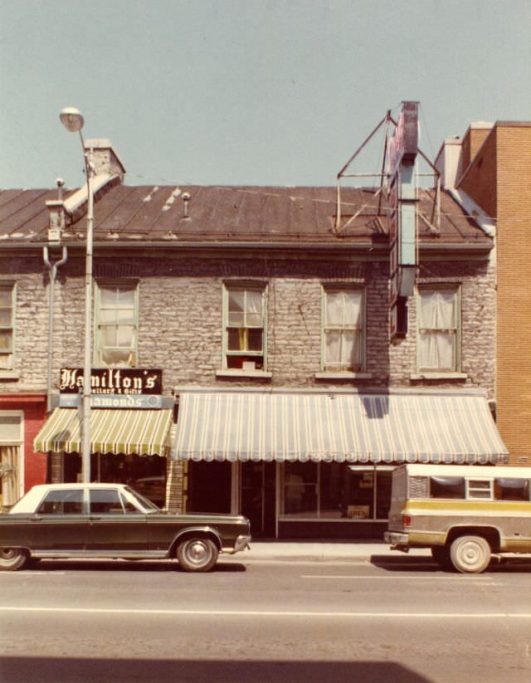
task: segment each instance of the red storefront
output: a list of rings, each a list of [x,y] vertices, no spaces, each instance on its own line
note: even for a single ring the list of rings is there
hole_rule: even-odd
[[[33,451],[33,440],[44,422],[46,417],[46,394],[19,393],[0,395],[0,471],[1,477],[0,502],[1,506],[10,506],[25,492],[33,486],[46,481],[47,471],[47,455]]]

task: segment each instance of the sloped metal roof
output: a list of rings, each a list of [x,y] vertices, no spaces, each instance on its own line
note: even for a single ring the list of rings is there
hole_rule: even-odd
[[[300,241],[321,244],[387,242],[389,208],[384,198],[378,196],[370,189],[342,188],[341,193],[341,221],[336,231],[336,187],[196,186],[130,186],[115,184],[96,197],[94,239],[97,243],[146,243],[166,241],[217,243],[247,242],[256,243],[264,242],[293,243]],[[0,191],[0,245],[48,242],[48,212],[45,201],[57,199],[56,190],[37,189],[27,190],[7,189]],[[418,231],[421,244],[471,244],[488,248],[492,241],[448,193],[441,192],[440,205],[441,218],[438,226],[433,208],[433,190],[420,190]],[[87,217],[82,210],[67,218],[63,242],[67,244],[83,243]],[[64,194],[65,199],[76,190]],[[189,200],[182,199],[188,193]]]

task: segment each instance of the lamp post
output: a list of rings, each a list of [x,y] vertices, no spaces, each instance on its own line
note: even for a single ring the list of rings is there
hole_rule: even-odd
[[[80,111],[72,107],[67,107],[60,112],[60,120],[69,132],[78,132],[82,146],[84,161],[88,196],[87,213],[86,246],[85,277],[85,329],[83,383],[82,408],[82,447],[81,451],[82,463],[82,480],[84,484],[90,482],[91,476],[91,380],[92,358],[92,274],[93,248],[93,230],[94,216],[92,179],[94,172],[90,151],[86,152],[82,131],[84,120]]]

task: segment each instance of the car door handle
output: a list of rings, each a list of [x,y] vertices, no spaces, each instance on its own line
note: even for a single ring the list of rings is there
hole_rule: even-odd
[[[102,517],[100,516],[90,516],[89,519],[91,521],[101,521],[102,519]]]

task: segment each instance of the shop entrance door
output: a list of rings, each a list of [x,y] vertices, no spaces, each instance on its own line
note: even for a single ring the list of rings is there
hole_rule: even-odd
[[[275,499],[276,463],[262,462],[243,462],[241,466],[241,506],[242,514],[248,517],[251,523],[251,533],[254,538],[275,538]]]

